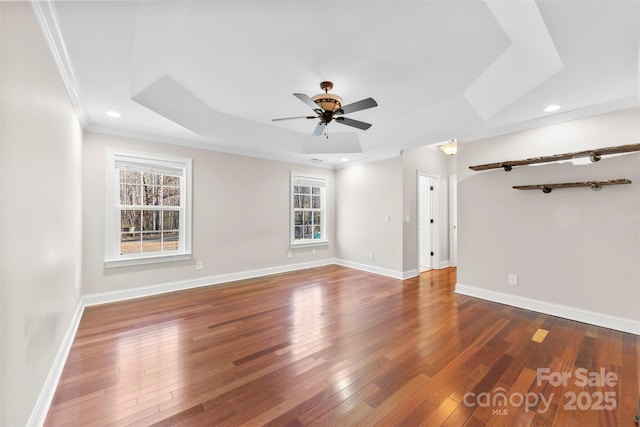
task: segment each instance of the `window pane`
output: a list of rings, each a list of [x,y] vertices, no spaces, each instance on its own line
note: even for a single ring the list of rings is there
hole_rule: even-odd
[[[145,210],[147,211],[143,211],[143,219],[142,223],[143,231],[152,231],[161,230],[161,211],[149,210]]]
[[[311,226],[304,226],[304,230],[303,237],[305,239],[312,239],[313,237],[313,231]]]
[[[161,249],[161,233],[143,233],[142,238],[142,252],[159,252]]]
[[[125,177],[124,182],[132,184],[141,184],[141,176],[140,172],[132,171],[121,171],[121,178],[123,174]]]
[[[303,244],[307,241],[327,239],[327,232],[324,228],[323,217],[326,208],[324,199],[325,191],[326,179],[319,177],[314,177],[299,175],[292,173],[292,178],[294,185],[290,187],[291,191],[291,202],[292,242]]]
[[[156,186],[162,185],[161,184],[161,175],[153,173],[144,173],[143,176],[143,183],[147,185]]]
[[[180,192],[179,188],[175,187],[163,187],[162,196],[162,205],[167,206],[180,206]]]
[[[179,231],[172,231],[163,233],[162,244],[162,250],[167,251],[178,250],[179,235]]]
[[[121,232],[127,232],[140,231],[140,220],[141,212],[137,210],[121,210]]]
[[[161,187],[157,186],[143,185],[144,197],[144,205],[149,206],[156,206],[160,204],[160,191]]]
[[[140,185],[130,185],[120,184],[120,204],[125,205],[131,206],[140,205]]]
[[[162,185],[165,186],[180,186],[180,177],[167,175],[163,175],[162,181]]]
[[[141,249],[141,243],[140,239],[141,235],[140,233],[121,233],[120,246],[120,254],[131,254],[140,253]]]
[[[308,225],[312,224],[312,212],[310,212],[306,211],[308,212],[303,212],[303,224]]]
[[[171,230],[179,230],[179,211],[163,211],[163,223],[162,228],[164,231]]]

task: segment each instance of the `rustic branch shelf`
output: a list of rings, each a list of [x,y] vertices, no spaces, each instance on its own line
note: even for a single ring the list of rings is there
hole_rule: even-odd
[[[640,144],[629,144],[625,145],[608,147],[569,153],[538,157],[521,160],[509,161],[471,166],[468,167],[475,171],[479,171],[503,168],[506,172],[511,171],[514,166],[521,166],[533,164],[546,163],[577,158],[589,157],[592,162],[596,162],[600,160],[602,155],[616,154],[640,151]]]
[[[555,188],[589,187],[595,191],[601,190],[602,186],[612,185],[631,184],[632,181],[625,179],[614,179],[612,180],[591,181],[579,182],[559,183],[513,186],[514,189],[523,190],[542,190],[543,193],[550,193]]]

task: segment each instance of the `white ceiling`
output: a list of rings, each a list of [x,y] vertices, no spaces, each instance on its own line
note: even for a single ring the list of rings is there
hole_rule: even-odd
[[[558,121],[639,105],[640,1],[535,1],[528,0],[496,1],[149,1],[53,1],[36,3],[35,8],[47,33],[85,129],[270,158],[303,162],[315,157],[327,165],[338,164],[343,157],[357,161],[394,155],[407,148],[437,143],[454,137],[464,141]],[[352,118],[374,124],[367,132],[331,122],[328,137],[310,137],[316,121],[300,119],[272,123],[271,118],[308,115],[313,112],[292,93],[318,94],[321,80],[332,80],[335,92],[348,104],[372,96],[380,106],[348,115]],[[563,106],[556,114],[542,112],[549,103]],[[105,113],[116,110],[123,116],[116,120]]]

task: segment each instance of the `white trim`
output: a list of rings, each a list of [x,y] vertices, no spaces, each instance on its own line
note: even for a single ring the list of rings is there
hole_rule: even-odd
[[[576,321],[607,328],[638,335],[640,335],[640,321],[582,309],[529,298],[480,288],[457,283],[455,287],[455,293],[478,298],[498,303],[517,307]]]
[[[632,96],[609,102],[543,116],[533,119],[527,120],[488,130],[460,135],[457,138],[459,144],[469,142],[485,139],[493,137],[556,124],[579,119],[605,114],[630,108],[634,108],[640,106],[640,100],[636,97]]]
[[[315,246],[328,245],[328,238],[329,234],[327,217],[328,205],[327,188],[329,184],[329,177],[325,175],[304,172],[290,171],[290,190],[289,198],[290,202],[289,209],[290,222],[289,229],[289,240],[290,248],[310,246]],[[294,196],[294,190],[295,186],[314,186],[320,188],[320,209],[312,208],[308,209],[319,210],[321,215],[321,224],[320,222],[321,235],[320,239],[295,239],[295,219]],[[312,227],[316,224],[311,224]]]
[[[402,272],[402,280],[405,280],[411,278],[416,277],[420,275],[420,273],[419,269],[411,269],[413,270],[409,270]]]
[[[242,280],[289,272],[334,264],[335,260],[332,258],[322,260],[277,266],[245,271],[171,282],[143,287],[86,295],[83,299],[85,306],[90,306],[156,295],[170,292],[226,283]]]
[[[341,259],[336,259],[335,264],[364,271],[371,273],[377,274],[396,279],[403,280],[408,277],[405,277],[405,272],[389,269],[387,268],[374,266]],[[417,270],[412,270],[406,274],[413,274],[418,275]],[[413,277],[415,276],[408,276]]]
[[[430,197],[430,202],[431,216],[435,222],[430,232],[431,246],[431,250],[434,254],[431,264],[431,269],[439,269],[442,262],[439,248],[440,236],[439,230],[442,219],[440,213],[440,209],[441,175],[424,172],[418,169],[416,172],[416,207],[415,218],[417,218],[415,231],[416,235],[417,264],[420,269],[420,220],[421,190],[420,177],[429,178],[434,189]]]
[[[443,260],[445,261],[440,261],[438,265],[437,269],[442,269],[450,267],[450,261],[448,260]]]
[[[314,241],[306,241],[299,243],[290,243],[290,249],[298,249],[310,247],[315,247],[328,246],[330,242],[329,240],[316,240]]]
[[[58,68],[76,114],[81,125],[85,129],[89,124],[89,118],[88,111],[81,95],[79,85],[68,54],[60,29],[53,1],[49,0],[31,0],[30,2],[37,20],[46,39]]]
[[[192,226],[192,187],[193,183],[192,176],[192,158],[153,153],[148,153],[117,148],[107,147],[106,151],[105,208],[105,235],[104,264],[106,268],[177,261],[191,258]],[[120,229],[120,202],[119,195],[120,181],[116,172],[118,159],[123,157],[137,159],[143,162],[152,164],[156,161],[163,163],[169,163],[184,170],[181,182],[180,225],[180,238],[178,250],[164,253],[159,252],[124,255],[120,255],[120,235],[114,231]]]
[[[130,266],[162,263],[167,262],[172,262],[189,260],[193,257],[191,253],[186,253],[177,255],[165,254],[153,254],[155,255],[136,258],[120,259],[108,259],[104,261],[104,268],[112,268]]]
[[[57,387],[73,342],[75,338],[85,306],[82,299],[78,303],[68,328],[64,336],[50,370],[29,418],[26,425],[29,426],[42,426],[45,421]]]

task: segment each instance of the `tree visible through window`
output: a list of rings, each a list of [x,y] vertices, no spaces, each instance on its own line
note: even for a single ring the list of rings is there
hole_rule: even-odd
[[[151,155],[117,153],[113,152],[109,155],[113,174],[113,188],[109,192],[114,195],[114,205],[107,223],[107,261],[137,259],[190,253],[189,191],[190,169],[190,159],[186,159]]]
[[[312,177],[292,173],[292,188],[291,192],[292,196],[292,244],[310,243],[326,241],[327,235],[325,218],[326,206],[325,198],[326,178]]]
[[[181,176],[176,176],[119,169],[121,217],[120,254],[175,251],[179,249],[178,245],[180,233],[180,204]]]

